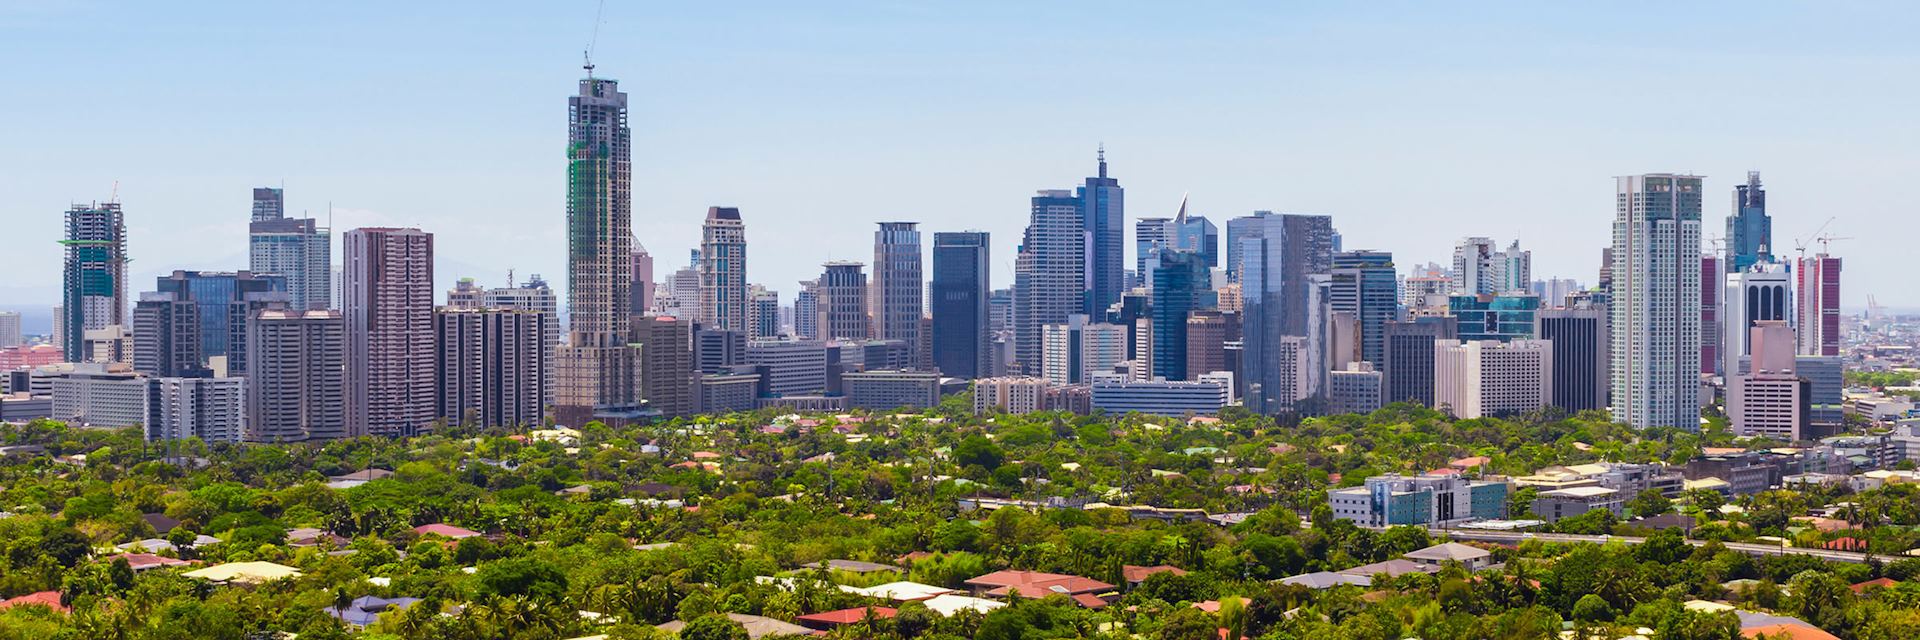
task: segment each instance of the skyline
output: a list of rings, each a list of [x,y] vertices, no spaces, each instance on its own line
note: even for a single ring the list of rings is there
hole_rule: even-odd
[[[1907,89],[1859,80],[1913,55],[1882,17],[1837,34],[1849,11],[1766,8],[1725,16],[1698,7],[1663,10],[1681,24],[1638,24],[1595,10],[1526,8],[1431,29],[1455,36],[1529,24],[1515,42],[1442,37],[1409,29],[1434,15],[1394,16],[1383,10],[1226,8],[1211,25],[1161,8],[1120,8],[1093,16],[1061,7],[980,6],[973,12],[921,7],[833,7],[816,16],[789,7],[670,8],[658,14],[608,6],[595,55],[596,75],[619,80],[634,100],[634,232],[666,273],[695,245],[707,206],[740,208],[757,282],[792,298],[798,280],[832,259],[869,260],[867,239],[880,220],[915,220],[924,233],[977,229],[993,233],[993,282],[1012,283],[1011,257],[1034,190],[1070,188],[1094,173],[1094,147],[1106,144],[1111,174],[1130,190],[1130,218],[1173,215],[1183,191],[1216,225],[1258,209],[1332,215],[1347,248],[1392,251],[1404,265],[1445,260],[1459,236],[1515,237],[1534,253],[1536,278],[1571,277],[1591,287],[1611,217],[1610,177],[1653,171],[1705,174],[1707,236],[1718,234],[1746,170],[1764,173],[1779,256],[1833,215],[1834,254],[1848,259],[1847,308],[1873,295],[1889,307],[1920,305],[1900,282],[1897,254],[1872,238],[1912,228],[1893,196],[1916,126],[1896,116],[1914,98]],[[132,292],[172,269],[244,269],[250,188],[286,184],[288,214],[325,218],[333,200],[335,234],[366,225],[417,226],[437,236],[436,292],[463,276],[501,285],[507,273],[564,277],[564,173],[558,95],[576,83],[594,7],[489,7],[459,17],[400,7],[385,21],[341,31],[332,47],[299,44],[354,11],[273,7],[247,13],[254,31],[192,13],[144,15],[156,9],[55,4],[0,6],[0,52],[55,62],[26,69],[18,85],[34,95],[58,95],[77,72],[95,80],[96,101],[4,101],[0,115],[27,126],[0,161],[0,212],[18,224],[20,267],[0,289],[0,307],[49,308],[59,297],[59,217],[69,203],[105,200],[116,179],[127,217]],[[1114,30],[1113,40],[1060,37],[1034,25],[1071,15]],[[1589,86],[1614,64],[1659,61],[1645,86]],[[1781,95],[1760,97],[1727,82],[1757,59]],[[1745,44],[1791,26],[1805,49],[1789,55]],[[1697,84],[1684,104],[1643,105],[1676,76]],[[1068,70],[1116,88],[1116,98],[1090,99],[1075,87]],[[128,38],[67,39],[76,21]],[[1146,42],[1123,38],[1163,21],[1178,27]],[[455,19],[460,29],[420,29],[434,19]],[[438,47],[441,62],[408,55]],[[456,52],[476,65],[444,64]],[[1652,115],[1670,120],[1634,129]]]

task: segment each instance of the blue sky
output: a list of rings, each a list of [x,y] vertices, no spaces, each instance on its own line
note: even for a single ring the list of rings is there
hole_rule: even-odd
[[[921,220],[923,232],[980,228],[994,233],[995,286],[1010,284],[1012,255],[1033,189],[1070,187],[1093,169],[1093,148],[1102,141],[1128,196],[1129,216],[1170,215],[1183,193],[1216,222],[1257,209],[1332,213],[1349,247],[1393,250],[1403,264],[1445,259],[1458,236],[1485,235],[1533,248],[1536,274],[1593,282],[1611,218],[1612,175],[1687,170],[1708,176],[1708,235],[1719,235],[1732,188],[1750,168],[1764,171],[1782,249],[1835,215],[1848,304],[1920,305],[1900,252],[1917,227],[1904,188],[1917,164],[1915,8],[1898,4],[1614,3],[1429,3],[833,2],[640,3],[608,1],[595,55],[600,75],[621,80],[633,103],[636,234],[664,268],[684,261],[707,205],[739,206],[748,225],[750,279],[789,293],[827,258],[869,259],[875,220]],[[416,225],[436,233],[439,278],[504,282],[508,268],[564,283],[563,201],[565,110],[594,21],[593,1],[518,3],[131,3],[0,0],[0,59],[9,60],[0,90],[0,222],[12,239],[0,306],[50,306],[58,296],[60,214],[69,202],[105,199],[116,181],[129,218],[136,294],[166,269],[244,267],[248,188],[285,183],[290,208],[324,216],[331,202],[338,229],[377,224]]]

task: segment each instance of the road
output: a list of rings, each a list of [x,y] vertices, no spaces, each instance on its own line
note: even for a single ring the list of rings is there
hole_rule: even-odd
[[[1454,539],[1494,542],[1515,543],[1528,539],[1537,539],[1549,542],[1589,542],[1599,544],[1618,541],[1627,544],[1639,544],[1646,538],[1619,536],[1493,531],[1428,527],[1430,534],[1447,536]],[[1830,561],[1857,563],[1866,563],[1869,554],[1809,548],[1784,547],[1766,544],[1728,542],[1723,544],[1726,548],[1756,556],[1779,555],[1807,555]],[[1709,541],[1686,539],[1687,543],[1694,546],[1705,546]]]

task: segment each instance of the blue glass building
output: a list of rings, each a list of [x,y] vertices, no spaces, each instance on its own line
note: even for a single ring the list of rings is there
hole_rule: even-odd
[[[1499,295],[1482,294],[1475,296],[1462,295],[1450,297],[1449,306],[1451,313],[1458,321],[1459,339],[1464,341],[1481,340],[1509,341],[1515,339],[1530,339],[1534,337],[1536,315],[1540,308],[1539,297],[1531,295]]]
[[[1202,294],[1208,291],[1208,269],[1200,253],[1162,249],[1156,253],[1158,263],[1152,270],[1153,277],[1150,308],[1152,323],[1151,370],[1154,377],[1174,381],[1187,380],[1187,318],[1191,311],[1202,307]]]

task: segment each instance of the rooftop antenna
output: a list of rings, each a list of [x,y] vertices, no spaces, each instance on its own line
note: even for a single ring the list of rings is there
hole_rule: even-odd
[[[1103,178],[1107,177],[1106,164],[1104,156],[1104,142],[1099,142],[1097,148],[1097,158],[1099,169],[1099,177]]]
[[[591,79],[594,66],[591,61],[591,57],[597,46],[597,36],[604,10],[604,0],[599,1],[596,11],[596,15],[588,47],[583,53],[584,62],[583,67],[587,74],[589,79]]]
[[[113,184],[109,200],[109,204],[119,204],[117,192],[118,192],[118,180],[116,179]]]

